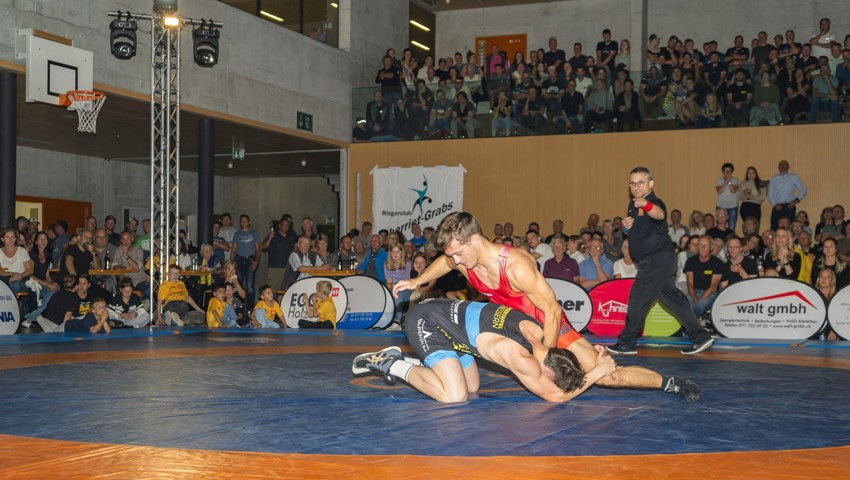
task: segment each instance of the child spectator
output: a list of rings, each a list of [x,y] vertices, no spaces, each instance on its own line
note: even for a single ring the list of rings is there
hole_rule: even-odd
[[[274,299],[274,292],[270,286],[266,284],[259,288],[260,300],[253,309],[252,316],[252,325],[255,328],[281,328],[281,324],[285,327],[283,320],[283,313],[279,305]]]
[[[116,295],[108,307],[108,312],[111,319],[120,321],[126,326],[137,328],[145,327],[150,321],[150,315],[144,307],[140,297],[133,293],[134,288],[133,281],[130,277],[124,276],[119,281],[119,295]]]
[[[224,284],[218,283],[213,286],[213,297],[208,304],[206,314],[206,322],[208,327],[213,328],[221,328],[225,326],[230,326],[224,320],[226,308],[226,290]],[[235,313],[233,313],[233,318],[229,319],[231,323],[235,323]]]
[[[226,323],[231,314],[229,312],[233,311],[232,315],[234,319],[235,325],[228,324],[228,326],[234,326],[239,327],[246,326],[251,320],[243,314],[244,308],[242,300],[236,295],[237,291],[236,286],[231,283],[225,283],[225,299],[226,303],[225,310],[225,323]]]
[[[109,318],[109,314],[104,300],[100,298],[95,298],[91,304],[91,309],[86,315],[79,319],[75,318],[69,320],[65,322],[65,332],[92,333],[98,333],[102,331],[105,333],[111,333],[111,328],[108,322]]]
[[[307,306],[307,314],[309,318],[319,317],[316,321],[301,319],[298,323],[300,328],[311,328],[332,329],[336,329],[336,310],[334,302],[330,297],[332,286],[329,281],[323,280],[316,283],[316,294]]]
[[[162,312],[163,319],[157,321],[157,325],[161,325],[163,320],[169,326],[173,323],[179,326],[183,326],[184,322],[182,318],[188,314],[188,308],[191,304],[192,308],[198,312],[205,313],[188,294],[185,284],[180,280],[181,268],[175,264],[170,264],[168,272],[168,280],[162,283],[159,290],[156,312]]]

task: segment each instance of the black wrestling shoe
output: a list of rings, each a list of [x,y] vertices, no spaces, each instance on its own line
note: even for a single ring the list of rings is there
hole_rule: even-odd
[[[352,373],[356,376],[362,376],[371,373],[377,374],[384,377],[385,383],[391,385],[396,383],[397,379],[389,373],[390,366],[396,361],[404,359],[401,349],[396,346],[391,346],[377,352],[370,352],[359,355],[354,359],[352,366]]]
[[[698,354],[707,350],[711,348],[715,342],[715,338],[710,338],[704,342],[698,344],[694,343],[687,347],[681,350],[681,353],[688,355]]]
[[[623,345],[617,342],[616,344],[606,347],[606,350],[610,353],[620,355],[634,355],[638,353],[635,347],[628,347]]]
[[[670,377],[662,389],[664,392],[678,395],[684,400],[688,402],[694,402],[700,399],[702,394],[701,388],[691,380],[674,377]]]

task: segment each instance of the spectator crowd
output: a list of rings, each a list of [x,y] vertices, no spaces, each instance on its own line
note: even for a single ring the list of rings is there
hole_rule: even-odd
[[[680,127],[715,128],[723,126],[788,124],[803,121],[841,121],[850,100],[850,33],[840,42],[827,17],[819,21],[818,32],[804,43],[798,42],[793,29],[771,37],[763,30],[747,44],[741,34],[723,51],[717,41],[706,41],[699,50],[692,39],[671,35],[663,45],[661,36],[650,34],[645,54],[632,53],[629,40],[613,41],[610,29],[604,29],[593,53],[585,54],[583,43],[575,42],[569,59],[554,36],[549,39],[547,48],[515,53],[512,58],[496,44],[481,62],[475,52],[459,53],[435,60],[431,54],[418,59],[408,47],[398,59],[392,47],[383,58],[374,83],[380,85],[365,108],[365,116],[357,118],[353,131],[354,142],[464,137],[578,133],[641,130],[646,120],[674,120]],[[631,65],[640,58],[647,66],[645,72],[630,72]]]

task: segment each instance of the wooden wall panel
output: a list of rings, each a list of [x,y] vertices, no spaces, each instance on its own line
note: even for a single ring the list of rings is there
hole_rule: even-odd
[[[60,199],[26,196],[17,196],[16,199],[20,201],[42,203],[43,207],[42,218],[44,223],[39,227],[43,230],[60,219],[64,219],[68,224],[69,228],[68,232],[76,232],[77,229],[84,227],[85,218],[91,215],[92,210],[92,206],[91,202],[83,202]],[[102,224],[103,219],[98,219],[98,225]]]
[[[467,171],[464,188],[464,209],[476,215],[488,235],[494,223],[514,222],[516,232],[524,232],[529,221],[539,221],[543,232],[550,232],[552,219],[560,218],[565,221],[567,232],[575,233],[591,212],[599,213],[602,219],[624,214],[628,200],[628,173],[634,166],[643,165],[653,170],[657,193],[671,209],[678,208],[686,215],[693,209],[714,210],[714,183],[724,162],[729,161],[736,165],[735,175],[742,178],[748,165],[756,166],[764,180],[776,173],[779,160],[787,159],[810,191],[798,209],[806,210],[815,223],[822,206],[843,203],[850,208],[850,123],[749,128],[552,136],[355,144],[350,146],[349,209],[350,228],[355,227],[355,173],[361,173],[361,221],[371,220],[372,181],[369,172],[373,167],[454,165],[463,164]],[[763,212],[769,218],[767,201]]]

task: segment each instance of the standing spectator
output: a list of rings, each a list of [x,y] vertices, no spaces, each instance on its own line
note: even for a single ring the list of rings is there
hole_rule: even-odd
[[[664,58],[662,55],[662,50],[659,45],[661,38],[655,34],[651,34],[648,38],[648,42],[646,54],[646,63],[649,68],[655,67],[658,71],[661,69],[664,62]]]
[[[715,184],[716,190],[716,208],[725,210],[728,216],[729,222],[729,228],[733,233],[736,227],[738,215],[738,202],[739,178],[732,176],[734,165],[728,161],[721,166],[722,176],[717,179]]]
[[[763,31],[759,32],[757,37],[758,41],[757,45],[752,50],[752,54],[753,62],[757,70],[763,63],[768,63],[769,56],[771,51],[776,49],[776,47],[768,43],[768,34]]]
[[[779,57],[782,58],[791,57],[795,57],[800,54],[803,45],[795,41],[795,32],[792,30],[787,30],[785,34],[785,42],[778,47],[779,51]]]
[[[623,39],[620,43],[619,50],[617,55],[615,59],[615,68],[630,71],[631,62],[630,41],[627,39]]]
[[[829,56],[831,46],[833,42],[837,41],[838,37],[830,32],[831,22],[829,18],[822,18],[819,22],[819,32],[808,41],[811,46],[812,54],[816,59],[822,56]]]
[[[561,99],[564,95],[566,90],[566,82],[557,76],[556,68],[552,66],[547,67],[548,78],[543,82],[542,89],[543,97],[546,102],[546,107],[549,112],[557,112],[561,103]]]
[[[829,65],[820,65],[819,70],[819,74],[815,74],[812,83],[812,102],[810,114],[810,123],[816,123],[821,110],[829,110],[831,117],[833,123],[840,121],[840,109],[837,98],[839,85],[837,77],[830,75]]]
[[[104,221],[104,227],[107,232],[108,236],[108,242],[112,245],[116,247],[120,244],[120,233],[115,231],[116,222],[116,218],[112,215],[108,215]]]
[[[56,236],[52,244],[51,260],[54,268],[58,268],[62,259],[64,250],[69,243],[70,239],[68,232],[68,225],[65,220],[59,219],[54,225],[54,233]]]
[[[564,64],[566,61],[565,51],[557,48],[558,46],[557,38],[553,36],[548,40],[549,51],[544,54],[543,58],[543,62],[547,67],[554,67],[562,79],[563,77]]]
[[[219,259],[219,263],[223,265],[226,261],[226,254],[228,257],[231,246],[224,238],[221,234],[222,223],[214,220],[212,228],[212,243],[214,255]]]
[[[747,170],[745,179],[740,185],[737,192],[740,203],[740,217],[745,219],[749,218],[753,218],[760,222],[761,220],[761,212],[762,204],[767,196],[767,190],[755,167],[750,166]]]
[[[293,250],[298,240],[298,236],[291,228],[291,221],[288,215],[284,214],[278,223],[278,229],[270,231],[269,235],[263,240],[261,248],[263,252],[268,252],[268,266],[267,279],[266,283],[274,289],[281,289],[287,265]]]
[[[220,231],[220,236],[224,239],[228,246],[225,251],[225,262],[230,259],[230,254],[233,244],[233,237],[237,230],[232,224],[232,218],[230,213],[225,212],[221,216],[220,220],[222,224]],[[143,228],[145,222],[143,220]],[[148,246],[148,252],[150,249]]]
[[[712,93],[716,95],[718,100],[726,97],[726,81],[727,75],[726,66],[721,62],[721,58],[719,52],[712,52],[709,56],[709,62],[705,65],[703,73],[703,79],[707,88],[707,93]]]
[[[232,244],[231,253],[231,257],[235,259],[239,281],[244,287],[246,291],[246,303],[252,306],[254,302],[255,282],[256,269],[259,264],[260,256],[261,241],[257,232],[251,228],[250,218],[246,213],[240,216],[240,230],[234,234]]]
[[[596,65],[600,67],[605,68],[610,76],[613,76],[616,67],[615,58],[618,52],[618,47],[616,42],[611,40],[611,30],[606,28],[602,33],[603,40],[597,43],[596,48]]]
[[[790,165],[786,160],[781,160],[778,165],[779,173],[773,176],[768,185],[768,197],[772,205],[771,220],[771,230],[776,230],[779,224],[779,219],[784,217],[790,221],[796,217],[796,206],[806,196],[807,190],[803,183],[796,174],[788,172]]]
[[[568,60],[569,65],[570,64],[573,71],[577,71],[578,67],[585,68],[588,57],[582,53],[583,47],[579,41],[574,44],[574,53],[573,57]]]

